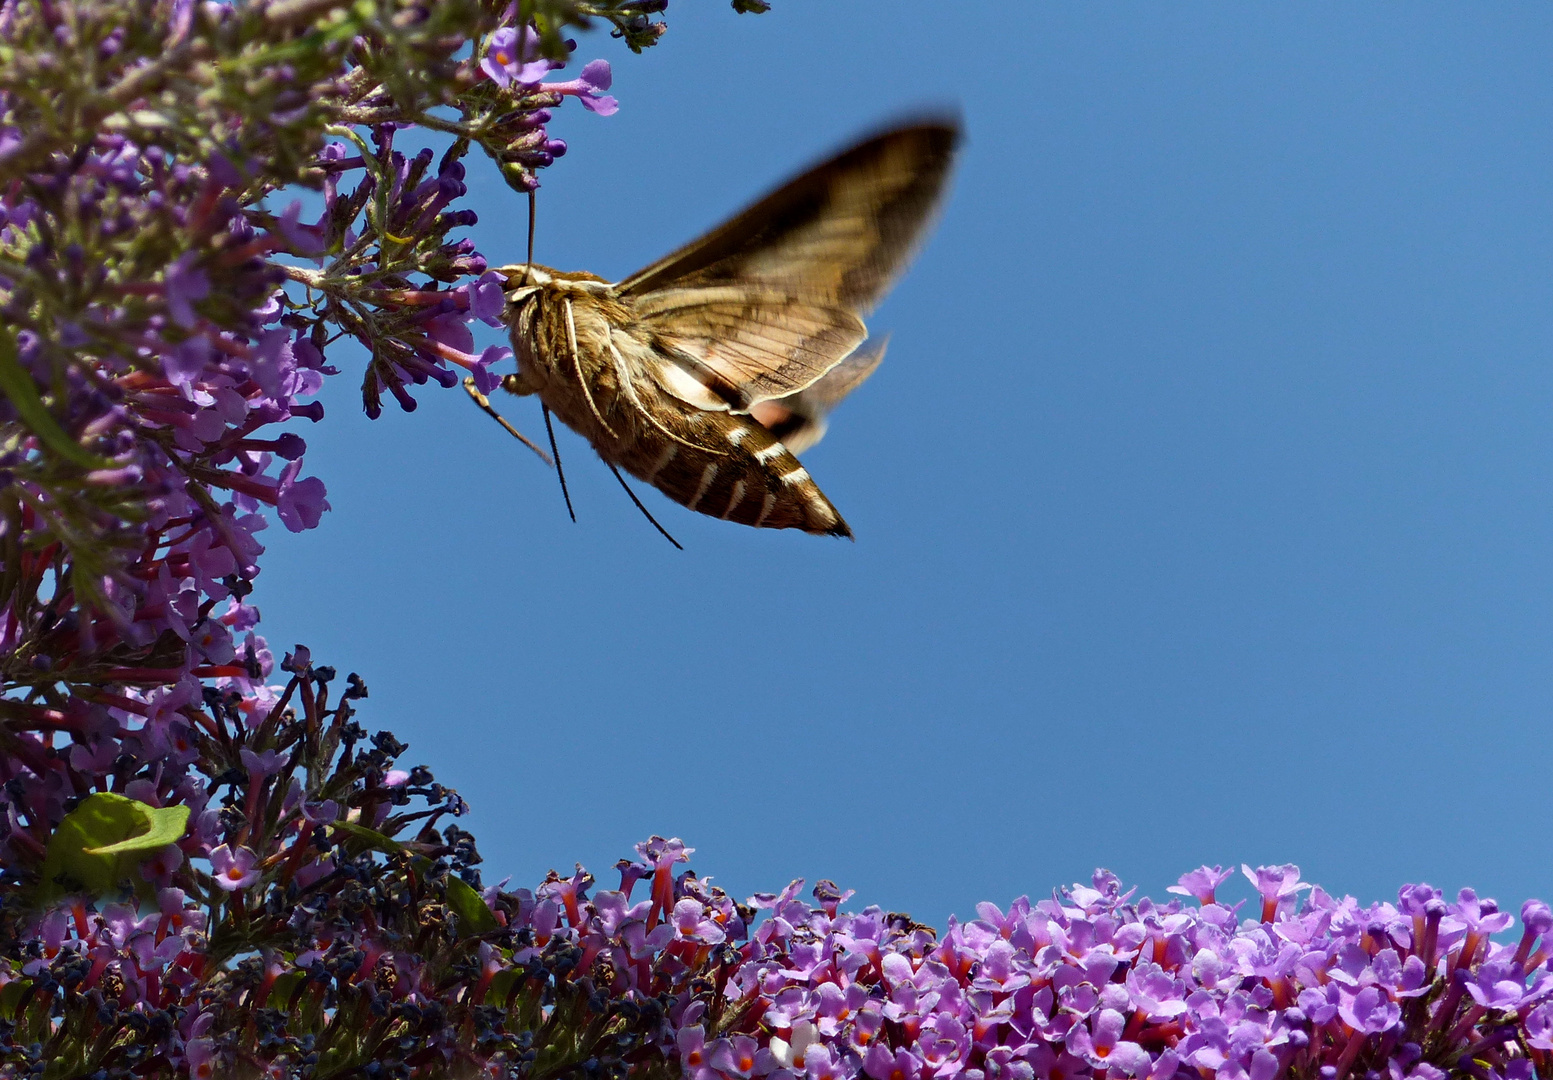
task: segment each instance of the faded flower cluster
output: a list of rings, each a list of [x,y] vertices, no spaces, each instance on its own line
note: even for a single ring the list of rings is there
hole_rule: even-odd
[[[800,901],[800,884],[740,903],[684,868],[689,848],[655,836],[619,865],[619,888],[601,890],[582,868],[528,890],[485,885],[459,793],[400,760],[404,744],[360,722],[368,687],[295,648],[275,660],[253,603],[267,527],[311,530],[330,507],[325,483],[306,469],[304,430],[324,417],[316,396],[347,338],[364,347],[363,408],[377,416],[385,395],[409,411],[419,385],[493,387],[506,349],[475,350],[472,323],[500,323],[505,285],[465,236],[464,163],[477,147],[521,193],[567,149],[546,127],[568,98],[598,117],[616,112],[608,63],[595,59],[565,79],[575,45],[564,35],[602,21],[633,50],[657,40],[667,0],[303,0],[21,0],[0,6],[0,884],[0,1077],[688,1077],[692,1080],[903,1080],[1115,1076],[1162,1078],[1524,1077],[1553,1075],[1553,984],[1547,969],[1553,912],[1533,900],[1514,917],[1465,890],[1453,902],[1422,885],[1370,907],[1307,887],[1292,866],[1247,870],[1263,902],[1249,917],[1214,900],[1222,869],[1186,874],[1169,904],[1132,900],[1110,876],[937,932],[874,907],[855,913],[829,881]],[[450,143],[440,155],[409,141],[426,131]]]

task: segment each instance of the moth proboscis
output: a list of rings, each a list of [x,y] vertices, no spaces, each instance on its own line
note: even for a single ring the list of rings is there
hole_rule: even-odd
[[[538,395],[546,411],[586,438],[604,461],[655,487],[690,510],[760,528],[788,528],[849,537],[852,531],[795,456],[822,437],[826,414],[879,365],[885,344],[869,340],[862,318],[881,299],[918,245],[942,195],[960,133],[957,121],[936,117],[895,126],[854,145],[786,183],[711,232],[619,282],[531,263],[508,266],[506,318],[519,370],[500,383],[514,395]]]

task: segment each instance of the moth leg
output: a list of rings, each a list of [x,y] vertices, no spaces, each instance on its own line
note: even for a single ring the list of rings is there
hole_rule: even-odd
[[[682,551],[684,550],[682,546],[653,516],[640,500],[613,463],[606,463],[632,501],[648,520],[673,546]]]
[[[510,373],[502,376],[501,385],[503,390],[516,396],[529,396],[538,392],[538,387],[534,386],[527,382],[521,373],[515,374]]]
[[[534,452],[550,467],[554,464],[549,456],[539,447],[518,431],[492,407],[486,395],[477,390],[474,379],[467,376],[463,381],[463,385],[469,395],[478,406],[501,425],[506,431]]]
[[[603,431],[613,439],[619,438],[603,418],[593,399],[581,365],[572,303],[570,298],[565,298],[564,303],[567,320],[568,340],[575,373],[584,398]]]

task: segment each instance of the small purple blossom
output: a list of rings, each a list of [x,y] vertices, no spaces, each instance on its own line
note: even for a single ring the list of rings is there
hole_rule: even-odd
[[[585,65],[578,79],[565,82],[541,84],[540,91],[575,96],[587,110],[606,117],[618,111],[618,102],[614,97],[602,95],[602,91],[608,90],[612,84],[612,74],[609,62],[599,59]]]
[[[318,526],[322,513],[332,508],[325,497],[326,491],[323,481],[313,476],[300,481],[296,479],[304,462],[299,458],[288,463],[281,473],[276,488],[276,504],[278,516],[290,531],[299,532]]]
[[[1170,893],[1193,897],[1203,904],[1215,903],[1215,889],[1231,876],[1232,872],[1216,865],[1212,867],[1203,866],[1180,877],[1177,884],[1166,888]]]
[[[474,283],[468,287],[469,303],[469,315],[480,320],[493,327],[502,325],[502,316],[506,302],[506,277],[494,271],[487,271]]]
[[[476,388],[481,394],[490,394],[501,385],[502,376],[491,370],[495,364],[512,359],[511,348],[499,346],[491,346],[486,348],[470,367]]]
[[[259,881],[260,875],[257,868],[258,854],[245,847],[231,848],[225,843],[212,850],[209,856],[214,880],[223,891],[231,892],[249,888]]]
[[[210,292],[210,280],[204,272],[194,265],[197,253],[187,252],[168,268],[165,279],[166,298],[169,312],[177,325],[186,329],[195,326],[198,317],[192,305],[208,296]]]
[[[1242,871],[1263,899],[1262,922],[1271,921],[1272,913],[1300,891],[1310,888],[1309,884],[1299,881],[1299,868],[1291,864],[1276,866],[1260,866],[1253,871],[1247,864],[1242,864]]]
[[[492,33],[479,66],[483,72],[499,86],[505,88],[514,83],[528,85],[539,83],[547,73],[559,65],[538,55],[538,34],[526,25],[521,27],[502,27]]]
[[[1518,963],[1507,961],[1488,961],[1483,964],[1473,979],[1466,984],[1467,993],[1482,1007],[1508,1011],[1517,1009],[1528,991]]]

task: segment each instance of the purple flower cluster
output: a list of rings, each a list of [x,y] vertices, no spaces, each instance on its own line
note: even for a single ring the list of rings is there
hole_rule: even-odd
[[[1544,937],[1553,926],[1553,911],[1538,900],[1523,905],[1519,940],[1494,941],[1515,919],[1467,889],[1451,904],[1430,886],[1405,886],[1396,904],[1339,899],[1300,882],[1297,867],[1243,868],[1263,899],[1259,918],[1244,919],[1213,896],[1229,872],[1204,866],[1171,888],[1198,903],[1134,901],[1107,872],[1036,903],[1021,897],[1006,910],[983,903],[974,922],[951,922],[944,936],[873,907],[855,915],[838,911],[846,897],[825,881],[815,891],[818,907],[796,899],[801,882],[751,903],[770,912],[742,948],[743,963],[729,980],[725,1013],[747,1018],[733,1025],[684,1023],[677,1033],[681,1064],[691,1080],[839,1080],[854,1077],[900,1080],[1113,1076],[1164,1078],[1384,1077],[1441,1080],[1448,1075],[1528,1079],[1553,1067],[1553,984]]]
[[[489,388],[506,348],[474,349],[471,320],[499,326],[504,288],[468,239],[448,240],[448,231],[474,224],[474,213],[450,207],[465,191],[459,142],[430,177],[431,151],[407,156],[394,148],[393,95],[356,78],[345,54],[311,53],[311,79],[286,62],[259,72],[276,101],[292,103],[302,81],[312,129],[294,133],[309,154],[275,144],[272,113],[261,138],[241,139],[245,117],[220,111],[203,122],[226,141],[190,144],[184,129],[154,126],[136,137],[93,128],[77,146],[33,152],[46,77],[0,94],[0,358],[0,535],[11,592],[0,598],[0,704],[18,741],[0,774],[29,788],[44,775],[19,764],[63,731],[89,736],[102,756],[131,739],[142,749],[119,765],[128,775],[177,741],[178,711],[208,691],[234,694],[262,713],[269,656],[247,598],[258,573],[267,508],[291,532],[316,527],[329,504],[323,481],[303,474],[306,443],[287,423],[320,420],[325,347],[343,333],[370,346],[363,402],[375,416],[383,389],[412,410],[414,384],[457,385],[460,366]],[[7,9],[0,29],[18,63],[46,73],[70,70],[49,48],[71,44],[136,71],[135,43],[145,69],[162,41],[195,41],[241,53],[245,23],[223,5],[174,5],[161,36],[147,36],[126,7],[78,1],[69,8]],[[543,136],[544,107],[572,93],[597,112],[611,111],[592,88],[608,85],[608,64],[590,63],[579,83],[496,86],[472,59],[446,69],[448,86],[468,86],[466,112],[478,126],[495,92],[510,122]],[[44,797],[7,788],[0,805],[32,804],[0,824],[0,849],[46,838],[73,783]],[[288,178],[318,187],[324,199],[321,217],[304,223],[299,200],[276,215],[262,201]],[[565,148],[542,139],[537,147],[497,145],[531,175]],[[324,121],[371,116],[368,137],[344,127],[346,142],[315,142]],[[277,33],[306,30],[275,19]],[[508,25],[488,37],[517,40]]]
[[[546,129],[555,108],[567,97],[575,97],[586,110],[606,117],[618,111],[618,100],[603,93],[612,85],[612,69],[606,60],[594,60],[585,65],[577,79],[556,82],[546,81],[550,73],[566,66],[565,62],[545,56],[540,35],[532,25],[500,27],[488,37],[478,67],[484,79],[467,98],[479,104],[478,115],[484,126],[487,148],[497,162],[510,186],[519,191],[533,192],[540,186],[536,173],[567,153],[566,141],[550,137]],[[573,41],[564,42],[568,53],[576,46]]]
[[[414,385],[495,387],[505,348],[475,349],[472,322],[500,325],[506,284],[467,240],[463,155],[479,144],[520,192],[567,149],[545,126],[568,96],[600,116],[615,112],[609,65],[596,59],[570,81],[551,81],[573,49],[560,30],[602,16],[633,49],[657,39],[664,0],[548,1],[533,24],[494,4],[262,0],[248,4],[55,0],[0,11],[0,597],[0,1077],[450,1077],[737,1080],[1017,1080],[1084,1076],[1429,1080],[1553,1076],[1552,910],[1531,900],[1515,920],[1487,899],[1407,885],[1396,902],[1364,906],[1305,884],[1294,866],[1244,869],[1261,899],[1247,919],[1214,896],[1229,873],[1205,866],[1182,877],[1168,904],[1132,899],[1110,875],[936,931],[877,908],[843,912],[849,894],[824,881],[803,902],[799,883],[741,904],[686,869],[686,846],[655,836],[619,865],[620,888],[599,891],[583,869],[527,889],[483,888],[462,799],[423,768],[397,768],[404,745],[355,721],[365,684],[316,664],[301,646],[276,663],[250,603],[270,516],[295,533],[316,527],[330,504],[292,421],[321,421],[326,348],[348,336],[369,349],[363,404],[375,416],[385,391],[410,411]],[[395,148],[418,125],[455,136],[444,156]],[[322,210],[309,221],[287,188],[318,191]]]
[[[363,142],[326,144],[319,159],[325,172],[323,227],[325,245],[361,253],[347,266],[336,265],[323,272],[288,266],[289,277],[306,288],[315,327],[337,325],[372,348],[363,390],[364,408],[370,417],[380,416],[382,392],[386,389],[406,412],[417,408],[408,388],[433,382],[445,388],[459,385],[458,366],[488,384],[490,366],[512,355],[507,347],[491,346],[476,355],[470,323],[476,320],[499,327],[505,296],[502,276],[490,270],[470,239],[448,240],[448,231],[477,223],[474,211],[447,209],[466,193],[464,164],[451,151],[443,156],[434,175],[427,176],[435,154],[425,148],[410,158],[394,148],[395,128],[386,125],[372,129],[373,149]],[[384,244],[369,252],[351,225],[357,208],[377,199],[379,184],[386,190],[382,202],[388,213],[378,226],[390,234],[416,238],[397,253]],[[372,325],[366,326],[353,314],[364,301],[373,305]],[[351,191],[342,191],[341,179],[356,170],[365,173]],[[411,273],[430,279],[416,284]]]
[[[354,714],[367,689],[354,675],[336,697],[336,675],[299,648],[280,664],[292,677],[257,702],[231,694],[163,704],[192,726],[160,764],[177,779],[171,790],[144,772],[125,783],[119,772],[139,750],[98,752],[83,738],[31,755],[61,785],[117,790],[150,806],[176,801],[192,811],[181,838],[141,858],[107,901],[76,893],[38,910],[27,874],[45,853],[18,848],[0,922],[0,1076],[23,1076],[59,1064],[61,1076],[331,1076],[355,1068],[426,1080],[451,1074],[527,1077],[535,1064],[622,1077],[634,1065],[663,1068],[668,1012],[705,966],[664,921],[664,907],[677,893],[670,869],[687,854],[677,842],[643,844],[648,863],[628,873],[653,879],[652,900],[631,908],[619,892],[588,899],[588,875],[552,876],[535,891],[481,890],[473,837],[443,819],[466,813],[462,799],[424,770],[393,767],[404,747],[386,732],[367,738]],[[701,895],[727,918],[735,906],[682,879],[678,892]]]
[[[548,83],[543,80],[553,70],[564,67],[563,63],[541,56],[539,34],[530,26],[500,28],[491,35],[481,69],[498,87],[507,88],[516,85],[529,92],[576,96],[585,108],[600,115],[611,115],[619,109],[616,99],[602,94],[612,83],[611,69],[607,61],[595,60],[584,66],[580,78],[568,82]]]
[[[201,1076],[277,1068],[287,1076],[397,1062],[395,1075],[445,1075],[436,1064],[384,1046],[377,1021],[469,1061],[518,1060],[553,1037],[590,1060],[618,1061],[631,1018],[610,1027],[608,1053],[568,1026],[519,1038],[470,1002],[479,944],[509,939],[471,914],[479,857],[468,834],[438,819],[463,813],[463,801],[424,771],[391,768],[402,746],[385,732],[370,738],[350,717],[365,688],[353,674],[331,706],[332,669],[313,666],[301,647],[283,661],[281,686],[251,598],[270,520],[296,532],[316,527],[330,504],[322,480],[306,474],[297,419],[320,422],[326,348],[345,335],[369,346],[364,402],[374,414],[384,389],[410,410],[414,384],[457,385],[461,367],[486,386],[506,349],[475,350],[470,322],[500,323],[505,290],[469,240],[447,236],[476,218],[453,204],[465,194],[461,156],[476,144],[528,179],[565,150],[542,126],[567,95],[607,114],[608,66],[596,61],[574,83],[498,84],[479,69],[488,38],[514,35],[488,4],[122,3],[117,0],[59,0],[0,9],[0,581],[0,1075]],[[572,1001],[586,1027],[590,991],[567,981],[566,956],[554,949],[529,958],[513,1001]],[[462,135],[432,170],[433,153],[397,151],[395,136],[423,122]],[[128,822],[176,823],[144,849]],[[316,219],[286,190],[301,185],[322,195]],[[556,4],[551,28],[588,17]]]
[[[110,735],[134,724],[152,757],[168,742],[167,715],[201,694],[198,678],[214,679],[216,687],[250,696],[267,673],[265,644],[251,632],[258,614],[244,602],[257,571],[266,506],[293,532],[314,526],[328,504],[321,480],[300,477],[306,445],[296,433],[267,431],[296,417],[319,420],[323,406],[311,401],[327,372],[318,349],[286,316],[278,269],[258,256],[290,247],[282,231],[258,227],[233,196],[240,180],[229,165],[173,165],[165,152],[108,134],[28,185],[0,193],[0,256],[34,268],[34,275],[0,284],[16,342],[17,373],[39,398],[62,379],[69,388],[39,424],[15,394],[0,407],[0,421],[24,428],[0,458],[7,512],[0,529],[20,552],[17,569],[25,586],[7,597],[0,624],[8,688],[94,681],[132,683],[107,705],[75,697],[52,709],[10,705],[21,728]],[[195,234],[200,243],[145,279],[105,281],[113,264],[91,263],[57,238],[70,232],[80,206],[94,207],[96,236],[175,229]],[[63,474],[54,458],[60,442],[86,462],[75,474]],[[34,805],[34,819],[45,827],[58,816]]]

